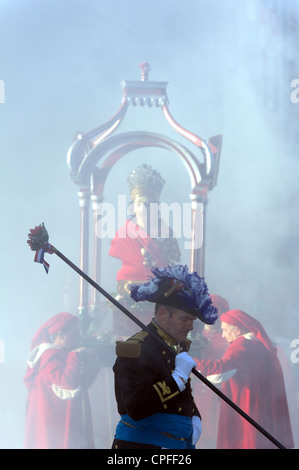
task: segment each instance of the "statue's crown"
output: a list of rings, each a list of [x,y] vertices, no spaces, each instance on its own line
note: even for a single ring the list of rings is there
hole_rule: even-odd
[[[165,181],[161,176],[159,172],[153,169],[150,165],[144,164],[133,170],[129,176],[127,181],[129,188],[131,200],[133,201],[137,196],[146,198],[153,202],[159,202],[160,194],[163,188]]]

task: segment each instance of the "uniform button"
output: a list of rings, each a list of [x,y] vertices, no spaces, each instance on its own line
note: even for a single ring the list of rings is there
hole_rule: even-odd
[[[166,351],[162,351],[162,355],[165,355],[166,353]]]
[[[169,358],[167,361],[168,365],[171,361]]]
[[[181,412],[182,410],[181,406],[180,408],[179,406],[178,411]]]

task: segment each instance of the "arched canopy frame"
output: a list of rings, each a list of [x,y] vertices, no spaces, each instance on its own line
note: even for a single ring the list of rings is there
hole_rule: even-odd
[[[207,196],[209,191],[216,186],[222,141],[222,136],[218,135],[210,138],[208,142],[184,128],[174,119],[169,110],[166,89],[167,83],[147,81],[146,64],[141,64],[143,73],[141,82],[126,81],[122,82],[123,96],[121,106],[115,115],[105,123],[86,133],[78,133],[67,154],[67,162],[71,177],[79,189],[80,223],[80,268],[85,272],[89,273],[89,226],[90,204],[93,211],[93,225],[97,224],[97,216],[99,204],[103,201],[105,185],[112,167],[122,158],[132,151],[146,147],[161,148],[167,150],[182,161],[189,177],[191,190],[190,195],[192,206],[192,244],[190,262],[190,270],[196,271],[204,277],[204,257]],[[142,130],[114,134],[124,119],[129,105],[138,106],[156,106],[160,107],[166,120],[175,131],[186,139],[187,143],[193,145],[191,150],[171,137],[159,133]],[[93,229],[93,278],[100,285],[101,263],[101,241]],[[79,297],[79,313],[83,316],[88,315],[90,302],[88,298],[88,284],[80,278]],[[93,310],[97,309],[98,301],[97,297],[98,293],[93,291],[91,305]],[[201,247],[195,243],[195,238],[200,231],[202,239]]]

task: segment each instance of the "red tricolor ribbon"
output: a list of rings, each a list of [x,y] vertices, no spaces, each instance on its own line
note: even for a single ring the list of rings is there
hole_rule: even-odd
[[[40,263],[44,266],[46,273],[48,273],[50,265],[45,261],[44,256],[45,253],[53,254],[53,252],[49,243],[45,243],[45,244],[40,250],[36,251],[35,258],[34,256],[34,261]]]

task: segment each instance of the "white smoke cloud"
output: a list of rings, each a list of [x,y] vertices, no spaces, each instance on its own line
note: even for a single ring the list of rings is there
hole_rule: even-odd
[[[275,10],[268,9],[267,2],[219,0],[158,1],[114,0],[107,2],[94,0],[54,1],[48,2],[12,0],[0,2],[0,79],[6,96],[0,102],[1,129],[0,134],[1,207],[3,220],[1,235],[2,257],[0,342],[5,354],[0,366],[1,381],[0,414],[0,448],[20,448],[23,441],[26,392],[22,382],[31,338],[38,327],[51,316],[65,309],[76,314],[78,303],[78,275],[56,257],[48,255],[50,270],[47,276],[35,262],[26,242],[28,230],[44,221],[50,235],[50,242],[77,264],[79,259],[79,210],[77,188],[70,177],[66,163],[66,154],[76,132],[85,132],[107,121],[120,108],[122,93],[120,81],[140,79],[139,63],[147,61],[151,64],[150,79],[169,82],[167,89],[171,112],[181,125],[207,140],[211,135],[224,134],[217,187],[210,193],[207,212],[206,277],[211,292],[224,296],[233,308],[240,308],[260,318],[274,339],[282,337],[286,355],[290,358],[292,351],[290,344],[299,334],[295,327],[298,313],[298,224],[297,209],[298,141],[297,134],[299,105],[290,100],[292,80],[299,78],[299,71],[296,67],[298,30],[286,19],[292,16],[298,19],[298,7],[292,2],[279,1]],[[167,181],[162,195],[169,205],[174,201],[189,202],[190,184],[182,162],[171,160],[169,152],[153,149],[142,152],[133,152],[118,162],[111,172],[105,190],[105,201],[115,204],[116,193],[127,194],[126,177],[137,164],[147,162],[157,169]],[[177,137],[158,109],[129,109],[122,129],[153,130]],[[109,241],[103,242],[102,282],[105,289],[114,290],[118,261],[108,257]],[[110,396],[109,437],[98,428],[98,447],[109,447],[117,417],[114,402]],[[298,393],[298,364],[291,364]],[[111,388],[112,379],[104,369],[101,376],[105,376]],[[97,428],[101,410],[95,409],[95,415]],[[183,261],[189,263],[189,252],[183,254]],[[290,16],[291,3],[295,11]]]

